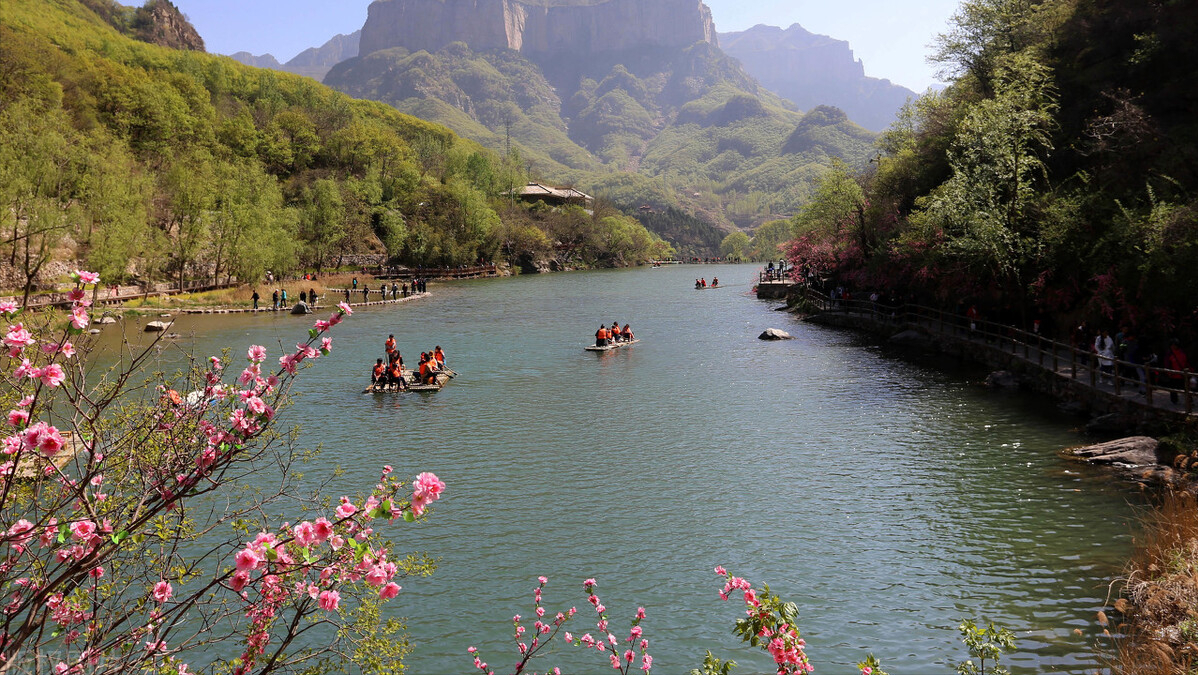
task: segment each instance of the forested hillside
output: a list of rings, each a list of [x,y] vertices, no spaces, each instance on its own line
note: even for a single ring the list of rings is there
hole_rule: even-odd
[[[1085,319],[1115,328],[1125,324],[1159,337],[1195,335],[1198,256],[1198,125],[1196,93],[1198,5],[1160,0],[966,0],[936,46],[936,60],[953,79],[952,86],[909,107],[900,122],[881,137],[879,158],[864,175],[843,167],[825,178],[814,202],[793,222],[800,235],[791,252],[797,264],[863,287],[888,288],[950,303],[975,302],[995,316],[1024,321],[1037,317],[1054,318],[1060,331]]]
[[[432,265],[470,263],[518,253],[513,241],[535,240],[535,250],[552,256],[554,242],[541,229],[539,237],[513,238],[497,213],[504,203],[499,194],[526,179],[518,161],[507,161],[444,128],[400,113],[381,103],[354,100],[307,78],[244,66],[228,58],[162,47],[136,40],[156,37],[151,26],[126,21],[139,13],[104,0],[5,0],[0,7],[0,203],[4,206],[1,286],[29,290],[53,284],[72,265],[87,265],[110,279],[256,279],[266,270],[325,269],[359,253],[387,253],[402,262]],[[608,213],[576,226],[588,228],[590,246],[576,250],[574,264],[629,264],[663,252],[664,246],[629,217]],[[631,227],[645,234],[634,237],[603,236]]]

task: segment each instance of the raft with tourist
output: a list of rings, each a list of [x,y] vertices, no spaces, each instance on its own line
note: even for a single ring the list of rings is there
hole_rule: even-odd
[[[640,343],[633,333],[629,324],[625,324],[622,329],[618,322],[613,322],[611,327],[601,324],[595,335],[595,344],[583,348],[587,351],[598,352],[606,352]]]
[[[386,357],[377,360],[371,371],[371,383],[362,393],[437,392],[458,374],[445,366],[445,353],[439,344],[431,351],[421,353],[418,366],[414,369],[405,368],[402,357],[396,346],[394,335],[390,335],[384,344]]]

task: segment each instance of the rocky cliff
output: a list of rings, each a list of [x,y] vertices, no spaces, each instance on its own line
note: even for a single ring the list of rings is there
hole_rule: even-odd
[[[617,52],[640,48],[682,48],[701,41],[716,44],[717,38],[710,10],[699,0],[377,0],[370,5],[367,22],[362,30],[360,51],[362,55],[394,47],[402,47],[412,52],[423,50],[434,52],[453,42],[464,42],[476,51],[505,48],[532,54]]]
[[[806,110],[822,105],[835,106],[845,111],[851,119],[865,127],[877,131],[889,126],[898,110],[915,92],[884,79],[866,77],[862,62],[856,59],[848,42],[812,33],[796,24],[785,30],[778,27],[759,25],[746,31],[720,34],[721,49],[742,63],[746,71],[768,89]]]

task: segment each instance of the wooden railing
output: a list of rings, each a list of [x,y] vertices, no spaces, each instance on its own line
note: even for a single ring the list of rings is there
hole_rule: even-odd
[[[1123,396],[1126,390],[1142,393],[1148,406],[1163,409],[1171,394],[1177,394],[1182,411],[1193,415],[1196,389],[1193,370],[1178,371],[1146,364],[1112,359],[1109,373],[1102,371],[1100,357],[1088,346],[1082,348],[1049,339],[1038,333],[917,304],[889,305],[868,300],[831,298],[809,287],[804,287],[803,292],[810,307],[822,312],[837,312],[865,318],[878,323],[918,328],[929,333],[969,342],[1009,355],[1020,356],[1026,361],[1044,369],[1103,391],[1109,386],[1116,396]]]
[[[410,279],[414,278],[437,279],[447,279],[470,278],[498,274],[498,267],[494,264],[463,267],[440,267],[432,268],[420,267],[416,268],[396,267],[379,267],[367,268],[365,272],[377,278],[384,279]]]
[[[209,281],[197,281],[185,282],[182,292],[178,287],[177,282],[164,282],[151,285],[101,286],[93,292],[89,288],[86,299],[93,300],[98,304],[109,304],[142,298],[151,295],[203,292],[240,286],[240,282],[234,280],[226,283],[213,283]],[[31,294],[27,307],[31,309],[41,309],[51,307],[69,307],[73,303],[67,292]],[[17,296],[0,297],[0,301],[11,300],[21,304],[23,296]]]

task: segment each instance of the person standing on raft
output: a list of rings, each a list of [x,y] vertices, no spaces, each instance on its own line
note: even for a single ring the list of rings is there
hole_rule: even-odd
[[[605,325],[601,324],[595,336],[596,340],[596,346],[600,347],[604,347],[608,345],[610,333],[609,332]]]

